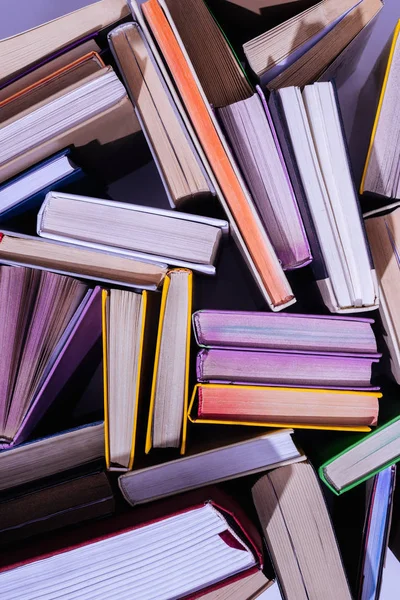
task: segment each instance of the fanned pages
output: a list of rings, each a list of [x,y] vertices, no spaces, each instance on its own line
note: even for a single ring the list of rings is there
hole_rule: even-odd
[[[38,216],[38,235],[90,248],[102,249],[122,256],[166,262],[173,265],[191,266],[205,273],[214,274],[215,270],[213,266],[223,231],[227,231],[228,226],[225,221],[159,209],[154,209],[132,204],[59,193],[49,192]]]
[[[164,282],[157,342],[146,444],[146,453],[152,448],[180,447],[181,453],[185,453],[186,433],[186,419],[188,400],[189,357],[190,345],[190,328],[192,297],[192,272],[182,269],[177,269],[170,272]]]
[[[126,500],[133,505],[151,501],[193,489],[276,467],[291,461],[303,460],[304,458],[295,445],[291,436],[292,431],[288,430],[269,433],[226,446],[221,446],[162,464],[134,471],[119,478],[119,485]]]
[[[160,48],[161,52],[169,68],[205,154],[212,171],[214,188],[229,219],[233,236],[246,260],[264,297],[273,310],[279,310],[294,302],[294,296],[269,240],[263,228],[253,203],[246,190],[239,171],[236,166],[191,63],[177,30],[168,14],[168,10],[164,4],[162,9],[157,0],[148,0],[139,7],[134,8],[134,12],[139,14],[139,19],[143,20],[141,9]],[[202,23],[202,29],[207,26],[207,21]],[[204,39],[198,30],[196,35]],[[207,50],[204,43],[203,51]]]
[[[179,114],[156,66],[150,50],[138,26],[130,23],[122,25],[109,34],[111,47],[119,64],[143,129],[146,133],[170,199],[173,206],[178,205],[185,200],[210,193],[210,187],[199,159],[181,120]]]
[[[264,98],[260,98],[257,93],[249,98],[218,109],[218,113],[248,185],[261,219],[284,269],[294,269],[308,264],[311,260],[310,250],[293,190],[282,157],[272,123],[268,117],[268,109]]]
[[[45,270],[49,269],[63,274],[76,276],[146,289],[155,289],[161,285],[167,270],[167,266],[160,263],[136,260],[132,257],[119,255],[89,247],[80,247],[76,245],[10,232],[0,232],[0,262],[5,263],[32,266]]]
[[[203,423],[251,425],[300,428],[366,431],[370,430],[369,426],[376,425],[379,407],[378,399],[383,395],[377,392],[338,391],[325,389],[273,387],[250,385],[208,384],[198,384],[194,390],[189,410],[190,419],[194,422]]]
[[[286,600],[351,600],[351,595],[333,529],[323,495],[311,464],[304,462],[279,468],[261,477],[252,489],[253,498],[273,564]]]
[[[400,382],[400,313],[398,300],[400,293],[400,204],[395,204],[380,210],[365,214],[365,225],[378,279],[380,291],[380,311],[384,327],[384,335],[390,352],[391,368],[396,381]]]
[[[378,299],[376,277],[372,267],[363,224],[360,216],[357,197],[352,179],[337,101],[333,85],[329,83],[318,83],[305,87],[303,93],[296,87],[282,88],[278,93],[307,200],[320,244],[328,278],[318,281],[323,300],[331,312],[368,310],[378,307]]]
[[[375,121],[372,133],[360,190],[360,193],[372,193],[391,198],[400,198],[400,153],[398,141],[400,133],[400,125],[397,117],[400,94],[398,82],[400,69],[400,44],[399,40],[400,28],[400,20],[395,30],[388,62]]]
[[[103,293],[103,315],[104,373],[106,424],[106,454],[107,466],[112,469],[121,470],[126,470],[132,467],[134,458],[140,383],[141,379],[142,348],[146,313],[146,292],[139,294],[123,290],[112,289]]]
[[[11,442],[16,435],[27,413],[65,343],[67,335],[79,317],[87,301],[87,287],[76,280],[49,272],[43,272],[27,268],[2,266],[0,270],[0,310],[4,311],[0,323],[0,338],[3,350],[1,356],[0,368],[1,372],[0,409],[0,436],[3,441]]]

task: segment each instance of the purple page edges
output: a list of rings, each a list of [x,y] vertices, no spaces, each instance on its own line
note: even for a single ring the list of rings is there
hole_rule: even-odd
[[[0,448],[8,448],[20,444],[26,440],[38,423],[75,370],[99,338],[101,334],[101,287],[95,287],[87,304],[47,377],[32,404],[13,441],[8,444],[3,442]]]

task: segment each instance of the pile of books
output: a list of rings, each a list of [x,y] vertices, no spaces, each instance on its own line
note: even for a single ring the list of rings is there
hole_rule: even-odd
[[[380,0],[325,0],[303,3],[226,0],[103,0],[0,42],[0,590],[7,600],[99,598],[150,600],[251,600],[281,597],[286,600],[378,600],[390,534],[396,551],[396,464],[400,457],[400,164],[399,135],[400,9]],[[362,103],[365,97],[342,94],[342,83],[353,79],[356,65],[384,18],[392,39],[373,124],[365,123],[370,140],[360,183],[353,177],[354,158],[348,150],[349,133],[342,115],[346,102]]]

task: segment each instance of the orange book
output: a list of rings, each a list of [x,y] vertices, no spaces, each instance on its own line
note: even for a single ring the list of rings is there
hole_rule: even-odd
[[[294,300],[290,286],[280,266],[270,242],[264,231],[254,208],[251,203],[217,131],[208,107],[189,64],[165,15],[157,0],[149,0],[142,4],[142,10],[152,30],[174,79],[208,160],[234,220],[244,241],[262,285],[264,294],[270,301],[272,307],[281,308]]]
[[[92,51],[50,74],[19,91],[0,102],[0,122],[2,123],[18,115],[22,112],[46,100],[51,96],[58,93],[69,86],[74,84],[105,67],[104,63],[100,57],[96,52]]]

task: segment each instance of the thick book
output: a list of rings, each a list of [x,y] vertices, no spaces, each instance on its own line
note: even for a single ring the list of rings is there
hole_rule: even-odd
[[[137,23],[126,23],[111,31],[108,36],[111,49],[118,64],[136,112],[142,130],[145,135],[165,188],[169,200],[172,207],[178,206],[188,200],[201,199],[215,192],[198,155],[155,60],[146,39]]]
[[[0,302],[4,313],[1,322],[1,335],[4,342],[1,364],[2,371],[0,397],[1,444],[6,447],[15,445],[25,441],[77,367],[99,338],[101,333],[100,306],[100,290],[89,288],[80,281],[53,273],[19,267],[1,266]]]
[[[197,598],[207,591],[217,589],[258,572],[262,567],[261,541],[257,530],[237,504],[217,491],[210,488],[202,493],[188,494],[172,502],[154,503],[149,507],[87,525],[75,530],[54,535],[48,540],[27,544],[2,558],[0,576],[0,585],[10,600],[20,599],[23,593],[27,600],[43,595],[45,590],[51,597],[60,592],[66,600],[89,594],[114,600],[121,597],[121,586],[128,595],[140,598],[160,598],[160,590],[164,599],[181,598],[187,600]],[[25,584],[28,576],[31,582],[28,591]],[[21,580],[21,568],[25,575]]]
[[[274,590],[275,585],[276,585],[274,581],[270,581],[262,571],[257,571],[259,572],[247,576],[239,580],[223,586],[211,592],[207,592],[198,597],[201,600],[255,600],[262,597],[263,600],[268,600],[266,594],[267,590]]]
[[[151,36],[150,29],[160,46],[160,50],[171,72],[199,140],[204,149],[205,165],[217,195],[229,219],[232,234],[265,299],[272,310],[280,310],[294,302],[295,298],[266,233],[227,143],[224,138],[207,97],[191,62],[192,58],[185,47],[188,38],[192,37],[191,31],[182,42],[180,29],[174,22],[177,14],[171,15],[166,4],[151,0],[150,2],[130,2],[130,6],[150,45],[160,68],[162,64],[162,59],[156,48]],[[211,18],[211,28],[215,34],[214,21],[202,1],[195,3],[196,10],[203,7],[202,18],[196,20],[196,27],[202,26],[202,34],[197,30],[195,36],[204,40]],[[236,65],[236,82],[251,94],[252,90],[229,48],[223,51],[230,65]],[[163,65],[162,73],[171,90],[172,84]],[[182,20],[189,25],[194,21],[191,13],[189,17]],[[186,10],[189,5],[185,2],[179,5]],[[202,53],[208,46],[202,45]],[[241,99],[241,95],[237,94],[235,99]],[[218,37],[222,35],[217,27]],[[227,44],[222,37],[222,45]]]
[[[78,427],[42,438],[36,439],[5,450],[0,453],[0,491],[29,484],[37,480],[48,478],[59,473],[92,463],[104,464],[104,425],[100,422],[90,424]]]
[[[187,267],[209,275],[215,274],[214,264],[223,234],[228,232],[228,223],[223,220],[109,200],[105,200],[68,194],[49,192],[38,214],[37,227],[37,235],[54,240],[68,242],[75,245],[102,250],[121,256],[129,256],[136,259],[152,260],[170,265]]]
[[[400,45],[399,41],[400,25],[400,20],[395,29],[375,119],[372,131],[365,165],[360,187],[360,194],[374,194],[390,198],[400,198],[400,187],[399,170],[400,154],[397,141],[399,130],[397,118],[397,109],[400,95],[397,83],[400,66]]]
[[[302,92],[297,86],[277,90],[278,108],[272,116],[282,119],[286,134],[280,142],[289,162],[295,160],[297,168],[299,187],[305,194],[297,200],[308,204],[321,250],[320,263],[314,255],[313,267],[316,280],[324,302],[331,312],[339,313],[367,311],[378,308],[378,287],[358,203],[358,198],[354,185],[342,123],[334,85],[330,81],[306,86]]]
[[[145,448],[146,454],[153,448],[180,448],[180,453],[184,455],[186,448],[187,420],[189,387],[192,299],[193,291],[193,280],[192,271],[185,269],[173,269],[164,280],[154,361],[154,365]]]
[[[298,352],[322,355],[351,356],[367,355],[374,359],[378,357],[376,339],[372,328],[373,320],[367,318],[327,315],[316,315],[288,313],[273,314],[264,312],[248,311],[208,310],[199,310],[194,313],[192,319],[195,338],[198,345],[204,348],[214,348],[254,350],[270,350],[276,352]]]
[[[389,538],[396,478],[396,465],[382,471],[367,482],[367,509],[365,521],[359,578],[358,595],[359,600],[379,600],[384,566]]]
[[[369,432],[371,427],[377,424],[379,405],[378,401],[382,394],[376,391],[349,391],[326,389],[283,387],[274,387],[251,385],[212,384],[197,384],[194,388],[188,412],[189,419],[192,423],[261,426],[266,427],[286,427],[296,429],[312,429]]]
[[[250,97],[217,109],[217,113],[248,186],[265,228],[270,238],[283,269],[288,270],[299,268],[310,263],[312,259],[311,252],[299,210],[266,101],[261,89],[257,86],[257,92]]]
[[[253,499],[276,574],[281,587],[283,598],[301,600],[325,598],[331,600],[348,600],[352,598],[329,513],[317,477],[311,464],[306,462],[281,467],[266,474],[255,483],[252,489]]]
[[[43,201],[47,193],[51,190],[60,190],[78,181],[84,177],[83,170],[73,162],[70,156],[70,152],[68,149],[59,153],[44,160],[0,186],[0,221],[13,218],[27,211],[32,211],[39,208]]]
[[[103,518],[112,514],[115,506],[114,498],[110,484],[105,473],[95,471],[84,474],[66,477],[60,476],[44,483],[35,483],[32,487],[0,497],[0,521],[1,545],[6,547],[36,536],[41,536],[58,529],[72,526],[91,520]]]
[[[400,222],[400,203],[396,203],[364,214],[365,225],[379,284],[380,302],[380,313],[383,325],[383,336],[389,350],[391,371],[396,381],[400,383],[400,313],[398,309],[398,296],[400,292],[400,274],[398,256],[399,258],[400,236],[399,230]]]
[[[197,354],[196,365],[196,373],[198,382],[226,383],[277,386],[311,387],[331,389],[365,390],[380,389],[371,385],[372,369],[374,365],[379,362],[379,357],[322,355],[297,352],[287,353],[283,352],[225,349],[211,348],[202,350]]]
[[[3,230],[0,233],[0,263],[5,264],[32,267],[45,271],[50,271],[64,275],[87,279],[108,284],[121,285],[131,288],[154,290],[161,286],[168,269],[167,265],[160,262],[144,260],[138,260],[130,256],[113,254],[105,249],[101,250],[95,248],[78,246],[74,244]]]
[[[256,473],[296,461],[305,460],[304,456],[294,443],[291,430],[284,430],[267,433],[224,446],[214,444],[215,448],[195,453],[191,452],[188,456],[160,464],[136,470],[123,475],[119,479],[119,486],[124,497],[130,505],[135,505],[151,501],[205,486]]]

